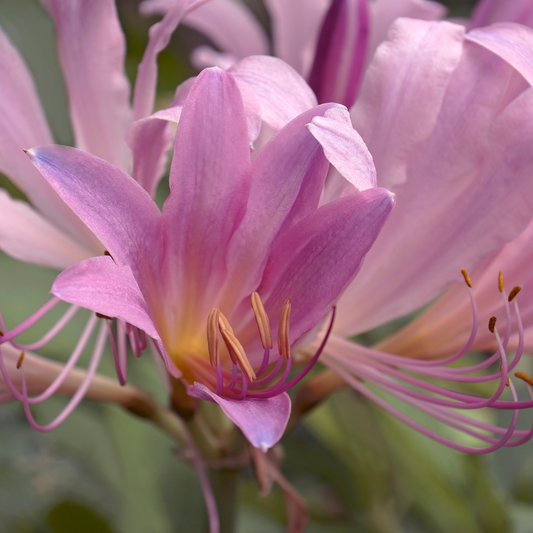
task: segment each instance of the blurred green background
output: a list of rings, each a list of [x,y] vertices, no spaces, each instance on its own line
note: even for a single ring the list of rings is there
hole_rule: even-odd
[[[420,436],[351,391],[342,391],[310,414],[304,424],[282,440],[285,453],[283,472],[310,505],[311,517],[308,532],[444,533],[533,532],[533,444],[480,457],[458,453]],[[136,533],[205,532],[207,524],[202,494],[194,469],[172,455],[173,442],[158,430],[118,408],[85,401],[57,431],[41,435],[29,426],[18,402],[0,406],[0,532],[5,533]],[[0,24],[23,54],[32,70],[57,143],[72,144],[65,91],[55,53],[53,27],[37,0],[0,0]],[[3,255],[0,259],[0,306],[12,326],[44,302],[56,272],[20,263]],[[261,499],[250,468],[242,473],[238,522],[239,533],[274,533],[284,530],[285,514],[281,493],[276,487],[268,498]],[[185,26],[176,32],[168,49],[161,54],[158,98],[166,102],[178,83],[196,73],[187,60],[191,49],[207,40]],[[155,20],[138,17],[136,0],[118,0],[119,11],[128,42],[127,72],[132,81],[147,40],[147,29]],[[164,402],[161,384],[149,356],[129,364],[130,381],[152,392]],[[64,399],[54,398],[33,409],[39,422],[50,421],[64,404]],[[75,335],[60,339],[42,353],[56,359],[64,359]],[[468,16],[473,1],[448,1],[451,16]],[[248,4],[268,29],[268,17],[261,3],[249,0]],[[109,353],[101,366],[102,373],[115,374]],[[77,327],[84,326],[81,316]]]

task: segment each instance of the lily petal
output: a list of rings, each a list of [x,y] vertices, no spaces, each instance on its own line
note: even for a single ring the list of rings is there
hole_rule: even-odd
[[[0,248],[5,252],[15,258],[24,261],[61,270],[73,264],[88,258],[92,255],[86,250],[43,217],[25,202],[13,199],[4,191],[0,189]]]
[[[202,71],[190,91],[182,113],[176,137],[174,156],[170,173],[170,195],[163,208],[163,218],[168,238],[169,271],[161,275],[180,293],[179,299],[186,298],[186,294],[205,295],[205,302],[196,296],[190,299],[186,314],[202,324],[211,309],[205,307],[222,285],[224,272],[223,266],[226,246],[235,228],[243,217],[249,192],[251,173],[250,148],[243,103],[239,89],[231,74],[216,67]]]
[[[68,91],[70,114],[74,130],[77,147],[104,159],[125,170],[129,170],[131,155],[124,139],[131,120],[131,112],[129,104],[129,83],[124,71],[125,49],[125,41],[113,0],[65,2],[61,0],[43,0],[55,24],[57,35],[59,56]]]
[[[25,155],[23,150],[39,144],[48,144],[53,142],[31,75],[22,58],[0,28],[0,171],[9,177],[28,197],[33,205],[50,220],[69,234],[85,244],[89,251],[98,251],[98,244],[96,240],[35,169]]]
[[[448,9],[439,2],[423,0],[376,0],[370,3],[371,16],[370,18],[372,22],[367,57],[371,59],[377,48],[387,37],[389,29],[394,21],[400,17],[406,17],[410,18],[430,21],[444,18]]]
[[[282,59],[294,68],[297,72],[306,77],[312,63],[316,40],[319,32],[320,26],[329,4],[328,0],[265,0],[265,5],[269,12],[271,19],[274,44],[274,54]]]
[[[246,103],[246,94],[251,93],[260,106],[260,116],[266,123],[276,130],[283,128],[288,122],[305,111],[317,105],[317,101],[313,92],[302,77],[292,68],[278,58],[263,56],[254,56],[245,58],[232,66],[229,70],[238,83]]]
[[[198,398],[215,402],[220,406],[229,419],[237,425],[251,444],[255,447],[265,452],[279,441],[283,435],[290,415],[291,407],[290,399],[287,393],[283,393],[277,396],[267,399],[227,400],[222,398],[211,391],[205,386],[197,382],[187,390],[190,395]]]
[[[369,189],[377,186],[376,171],[372,157],[361,137],[352,126],[348,111],[341,108],[332,108],[325,113],[323,117],[319,116],[315,117],[308,126],[310,132],[321,144],[328,159],[341,174],[359,191]]]
[[[322,115],[338,104],[324,104],[304,113],[292,121],[273,138],[258,154],[252,164],[253,177],[246,213],[239,227],[235,232],[229,245],[225,261],[231,274],[230,286],[225,289],[232,295],[227,299],[235,302],[239,300],[235,295],[239,293],[247,296],[258,286],[271,244],[283,227],[289,227],[316,210],[329,166],[321,146],[304,126],[316,116]]]
[[[377,240],[357,278],[347,290],[339,303],[339,318],[336,323],[336,331],[349,335],[370,329],[412,311],[428,302],[457,278],[462,267],[470,269],[483,257],[495,251],[518,235],[531,220],[533,185],[530,172],[533,156],[529,148],[533,140],[529,117],[533,111],[533,92],[531,88],[517,94],[512,82],[516,80],[516,71],[501,59],[487,50],[467,41],[464,45],[460,64],[448,81],[445,95],[439,107],[439,120],[430,136],[414,149],[404,152],[404,162],[395,161],[406,170],[407,181],[403,186],[395,188],[398,203],[389,223]],[[382,152],[375,154],[370,140],[369,148],[374,155],[380,183],[380,170],[392,168],[391,161],[384,165],[378,158],[387,157],[387,142],[379,147]],[[395,139],[390,135],[390,154],[398,153],[395,148],[404,144],[406,138]],[[418,118],[417,107],[413,101],[413,107],[404,107],[404,112]],[[416,21],[401,21],[411,25]],[[394,76],[394,68],[387,75]],[[355,304],[364,301],[364,307]]]
[[[365,64],[369,33],[369,9],[367,0],[334,0],[331,5],[324,19],[318,40],[314,62],[309,77],[309,82],[320,102],[338,102],[348,107],[352,106],[357,95]]]
[[[144,298],[129,266],[119,266],[109,257],[94,257],[68,268],[57,277],[52,287],[51,293],[65,301],[81,307],[85,307],[103,315],[118,318],[146,332],[151,337],[158,340],[159,336],[149,315]]]
[[[292,299],[291,326],[291,336],[295,340],[315,326],[325,314],[348,283],[352,280],[391,212],[394,204],[393,195],[385,189],[372,188],[334,201],[320,208],[280,236],[273,245],[263,279],[258,291],[264,301],[267,313],[271,316],[277,316],[286,298]]]
[[[509,23],[494,24],[489,28],[479,28],[468,33],[465,38],[486,48],[503,59],[511,65],[527,80],[530,85],[533,85],[533,59],[530,53],[533,47],[533,30],[522,25]]]
[[[533,6],[529,0],[479,0],[475,6],[469,24],[469,29],[487,26],[499,22],[516,22],[531,27],[533,24]]]
[[[30,159],[59,195],[102,242],[118,265],[129,264],[134,271],[138,265],[151,264],[152,253],[146,249],[150,243],[156,248],[157,239],[155,229],[160,217],[160,211],[148,194],[128,175],[108,162],[74,148],[59,146],[36,147],[28,152]]]

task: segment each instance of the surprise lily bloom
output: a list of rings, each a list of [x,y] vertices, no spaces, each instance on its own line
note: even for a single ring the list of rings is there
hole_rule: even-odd
[[[331,383],[346,382],[427,435],[460,449],[485,452],[504,445],[516,445],[530,434],[517,431],[514,420],[509,430],[488,425],[481,428],[497,435],[486,437],[470,419],[456,414],[455,409],[478,409],[483,406],[510,409],[530,407],[532,402],[496,401],[506,389],[507,372],[518,364],[523,348],[522,322],[515,297],[511,306],[496,284],[500,268],[513,283],[527,283],[529,277],[512,278],[515,272],[529,273],[526,254],[522,254],[519,270],[512,265],[526,238],[521,238],[507,258],[497,255],[527,227],[533,214],[530,201],[532,128],[531,85],[533,79],[529,57],[533,48],[532,31],[522,26],[506,24],[464,32],[466,28],[445,22],[436,23],[402,19],[392,24],[388,38],[376,51],[366,71],[356,103],[351,110],[352,123],[367,144],[377,168],[378,183],[396,193],[397,206],[358,275],[339,298],[336,321],[321,360],[340,377],[327,376]],[[463,285],[454,290],[461,293],[459,309],[451,297],[432,315],[430,310],[414,329],[406,329],[399,346],[399,339],[380,345],[383,351],[370,351],[346,339],[421,308],[458,279],[461,268],[473,269],[473,279],[490,258],[495,260],[481,287],[491,287],[489,299],[480,294],[482,329],[478,329],[478,312]],[[351,80],[341,59],[354,58],[352,46],[361,30],[360,18],[340,16],[340,12],[356,14],[364,2],[333,2],[323,25],[315,65],[323,74],[333,68],[325,82]],[[467,433],[483,437],[490,445],[480,450],[462,447],[429,431],[406,417],[360,382],[372,383],[405,401]],[[450,382],[496,381],[492,398],[453,394],[446,389],[425,384],[425,377],[438,377]],[[496,353],[484,365],[464,368],[460,377],[448,365],[478,346],[494,348]],[[471,27],[490,21],[480,18],[481,11],[508,18],[519,10],[503,10],[500,2],[482,2],[472,20]],[[328,177],[323,202],[350,192],[350,186],[334,172]],[[502,339],[486,325],[493,314],[507,321]],[[404,358],[412,354],[419,358],[443,357],[455,351],[458,355],[428,364]],[[503,370],[484,376],[474,375],[499,359]],[[515,347],[519,354],[507,366],[505,349]],[[420,373],[421,378],[413,382],[403,371]],[[328,90],[330,96],[345,87],[334,83]],[[333,23],[351,25],[343,32],[336,31]],[[163,2],[147,2],[144,8],[162,6]],[[412,385],[423,388],[420,392],[411,392]],[[436,393],[444,396],[443,400],[431,399]],[[431,321],[446,318],[432,328]],[[530,317],[528,296],[526,317]],[[311,348],[301,347],[309,356]]]
[[[291,345],[328,315],[336,298],[356,273],[393,207],[392,195],[385,189],[375,187],[374,167],[364,144],[351,128],[345,107],[330,103],[309,110],[289,123],[251,160],[249,130],[241,92],[232,74],[219,69],[208,69],[201,73],[190,89],[180,117],[170,175],[171,192],[161,212],[147,193],[128,175],[103,160],[68,147],[38,147],[27,152],[33,162],[57,193],[106,246],[106,254],[72,266],[58,277],[51,292],[63,300],[92,310],[104,318],[115,317],[144,331],[153,340],[171,375],[190,384],[189,394],[217,402],[255,447],[266,450],[281,438],[291,409],[286,390],[304,376],[322,351],[320,347],[297,378],[288,380],[292,363]],[[360,189],[318,208],[329,165],[328,159],[357,177],[352,182]],[[5,334],[3,340],[9,340],[23,328]],[[269,353],[277,337],[279,354]]]

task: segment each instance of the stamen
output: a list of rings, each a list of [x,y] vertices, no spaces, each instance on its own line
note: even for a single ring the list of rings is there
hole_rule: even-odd
[[[233,352],[234,357],[238,360],[241,371],[245,374],[249,381],[255,381],[256,375],[249,362],[243,347],[235,335],[227,329],[220,328],[220,330],[230,354]]]
[[[465,280],[465,281],[468,286],[468,287],[472,288],[472,285],[471,280],[465,268],[462,268],[461,271]]]
[[[25,356],[25,352],[23,350],[20,354],[16,367],[17,369],[21,369],[20,368],[23,362]]]
[[[109,320],[112,320],[112,317],[96,312],[97,313],[95,313],[98,318]]]
[[[0,333],[0,337],[4,336],[4,334],[1,330]]]
[[[509,387],[509,377],[507,377],[506,382],[506,386]],[[503,374],[503,365],[500,365],[500,373]]]
[[[251,302],[255,317],[261,339],[262,344],[264,349],[268,348],[266,347],[272,348],[271,331],[268,316],[266,313],[263,305],[259,295],[257,292],[253,292],[251,296]]]
[[[223,313],[219,311],[219,328],[221,332],[225,329],[234,335],[234,331],[229,322],[226,318]],[[235,355],[229,347],[228,346],[228,351],[233,364],[237,364],[237,359]]]
[[[492,316],[489,321],[489,323],[488,327],[490,332],[493,333],[495,332],[495,327],[497,320],[498,319],[494,316]]]
[[[530,376],[523,372],[515,372],[515,376],[520,379],[533,386],[533,378],[530,377]]]
[[[515,286],[511,291],[509,294],[508,299],[509,302],[511,302],[517,295],[521,290],[521,287],[519,286]]]
[[[504,286],[503,275],[502,271],[499,271],[498,283],[499,289],[499,290],[502,294],[504,290]]]
[[[278,349],[280,354],[286,359],[290,359],[290,350],[289,327],[289,322],[291,310],[291,300],[287,299],[284,304],[281,314],[280,319],[278,334]]]
[[[218,336],[220,316],[220,312],[218,308],[214,308],[210,313],[208,317],[207,324],[207,332],[208,348],[211,365],[214,367],[218,365],[219,359],[219,336]]]

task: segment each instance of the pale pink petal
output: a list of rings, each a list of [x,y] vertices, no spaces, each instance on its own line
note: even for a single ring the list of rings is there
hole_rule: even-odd
[[[145,51],[141,62],[138,67],[137,76],[134,90],[133,105],[133,116],[134,120],[138,120],[151,114],[153,110],[157,79],[157,56],[168,44],[172,34],[185,15],[195,8],[206,2],[208,0],[176,0],[172,6],[161,21],[155,24],[150,28],[149,37],[149,41]]]
[[[43,217],[25,202],[13,199],[4,191],[0,189],[0,248],[6,253],[17,259],[27,262],[58,269],[63,269],[92,255],[89,251],[83,248],[76,242]]]
[[[196,382],[188,391],[191,396],[215,402],[219,405],[231,421],[237,425],[251,444],[255,447],[265,452],[279,441],[283,435],[290,415],[291,405],[289,396],[285,393],[266,399],[227,400],[222,398],[211,391],[205,386]]]
[[[70,2],[59,0],[43,0],[55,24],[57,37],[59,57],[64,74],[68,93],[70,113],[77,147],[104,159],[125,170],[129,170],[131,155],[124,141],[126,133],[131,121],[131,112],[129,102],[130,90],[129,83],[124,71],[125,51],[125,41],[113,0],[81,0]]]
[[[282,59],[294,68],[297,72],[306,77],[313,61],[316,43],[321,23],[329,5],[328,0],[265,0],[265,4],[271,17],[274,46],[274,54]]]
[[[137,268],[146,268],[157,263],[156,251],[158,244],[156,229],[161,212],[145,190],[127,174],[105,161],[80,150],[61,146],[36,147],[28,152],[33,163],[53,187],[58,194],[102,242],[113,258],[120,265],[130,265],[137,278]]]
[[[353,125],[365,141],[374,159],[380,186],[392,189],[407,180],[407,165],[412,154],[429,135],[438,121],[440,108],[449,80],[461,57],[464,29],[448,23],[429,23],[413,20],[402,19],[394,24],[389,35],[389,40],[380,47],[368,69],[358,100],[352,110]]]
[[[367,0],[334,0],[323,22],[318,40],[313,66],[308,78],[310,85],[317,96],[319,102],[338,102],[350,108],[354,103],[362,77],[366,58],[370,24],[369,17],[369,9]]]
[[[447,286],[459,278],[461,267],[470,269],[482,258],[518,235],[531,220],[533,187],[531,176],[533,134],[530,117],[533,112],[533,92],[531,88],[517,95],[515,89],[516,72],[502,60],[485,49],[467,41],[464,45],[461,63],[448,81],[446,93],[439,107],[439,119],[428,138],[405,153],[396,163],[403,166],[407,180],[403,186],[392,188],[397,196],[397,208],[370,252],[362,269],[339,303],[339,317],[336,324],[337,331],[349,335],[364,331],[412,311],[434,298]],[[387,144],[381,144],[378,154],[372,151],[373,138],[369,141],[363,136],[375,158],[379,184],[383,176],[379,170],[391,168],[391,161],[384,165],[380,160],[387,157]],[[388,140],[390,154],[398,153],[397,147],[406,144],[400,127]],[[414,103],[402,111],[417,120],[421,117]],[[394,77],[394,69],[388,74]]]
[[[506,23],[502,23],[486,28],[481,28],[473,30],[467,34],[465,38],[486,48],[503,59],[511,65],[527,80],[530,85],[533,85],[533,58],[531,52],[533,48],[533,30],[519,24]]]
[[[308,126],[310,132],[321,144],[328,159],[342,175],[349,182],[358,190],[364,190],[377,186],[376,172],[372,157],[360,135],[353,129],[348,111],[341,108],[334,108],[327,111],[323,117],[319,116],[315,117]]]
[[[183,294],[194,294],[186,308],[187,315],[198,323],[203,323],[212,303],[212,291],[217,291],[224,279],[225,248],[235,229],[243,217],[249,192],[251,173],[250,148],[243,104],[239,89],[233,77],[224,70],[213,68],[202,71],[190,91],[182,113],[177,131],[174,154],[170,175],[170,195],[163,208],[163,216],[168,242],[167,248],[169,271],[161,274],[177,292],[173,297],[171,289],[168,295],[176,301],[183,299]]]
[[[322,207],[280,236],[271,248],[269,260],[258,292],[264,300],[266,312],[271,316],[278,316],[286,298],[292,299],[290,336],[294,341],[317,324],[348,283],[352,280],[391,212],[394,202],[392,195],[385,189],[373,188],[341,198]]]
[[[267,54],[269,47],[268,39],[264,29],[245,4],[235,0],[211,0],[183,18],[183,24],[187,25],[208,36],[218,48],[233,55],[238,59],[257,54]],[[166,13],[176,2],[176,0],[149,0],[141,3],[140,9],[143,14],[149,15]]]
[[[0,171],[11,179],[20,189],[24,191],[34,206],[49,219],[69,235],[80,241],[90,250],[96,251],[99,247],[97,241],[58,196],[29,161],[23,150],[39,144],[53,143],[53,141],[30,74],[23,60],[0,28]]]
[[[474,8],[469,24],[469,29],[485,26],[498,22],[516,22],[531,27],[533,26],[533,3],[529,0],[479,0]]]
[[[65,301],[81,307],[85,307],[103,315],[120,319],[146,332],[151,337],[158,340],[159,336],[149,315],[144,298],[129,266],[119,266],[109,257],[102,256],[91,258],[68,268],[57,277],[52,287],[51,293]]]
[[[376,0],[370,3],[371,17],[371,26],[369,44],[367,54],[368,59],[372,58],[376,49],[382,41],[386,39],[391,24],[399,17],[405,17],[426,20],[436,20],[444,18],[448,9],[439,2],[423,0]]]
[[[245,107],[249,106],[247,96],[250,94],[259,103],[261,119],[274,129],[278,130],[285,126],[288,122],[305,111],[317,105],[316,97],[305,81],[295,70],[279,59],[266,56],[256,56],[246,58],[233,65],[229,70],[237,81],[243,95]]]

